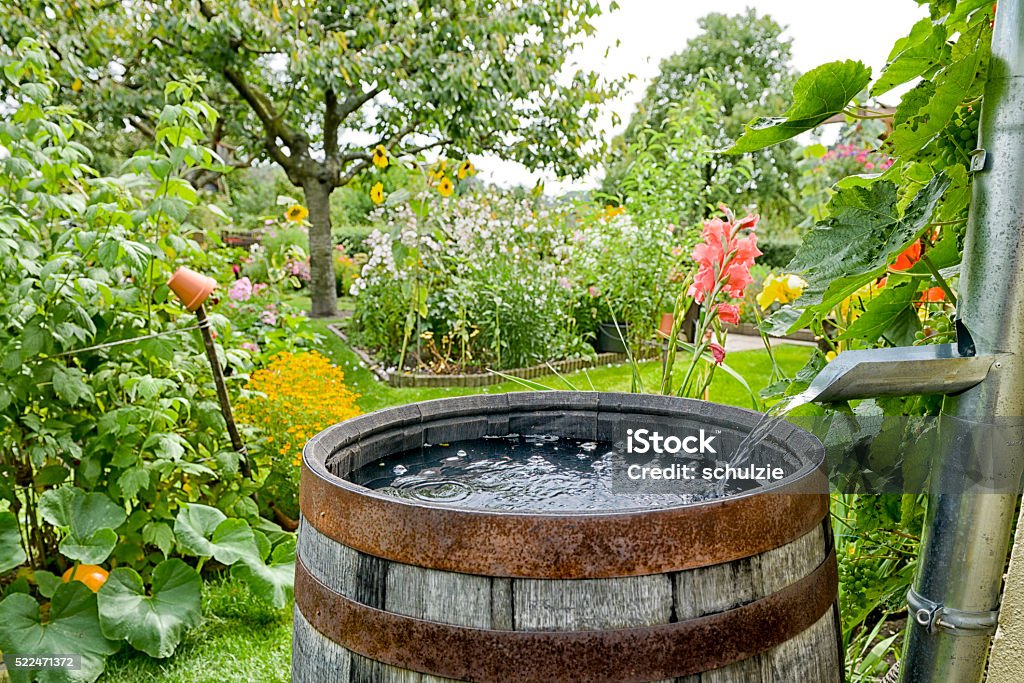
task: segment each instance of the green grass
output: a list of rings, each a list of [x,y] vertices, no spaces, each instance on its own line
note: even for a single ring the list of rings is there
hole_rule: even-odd
[[[177,683],[235,683],[288,681],[291,650],[291,610],[280,611],[272,610],[250,596],[245,586],[229,580],[209,582],[205,589],[202,625],[189,633],[173,657],[163,662],[127,649],[110,660],[102,683],[172,682]],[[497,393],[526,390],[522,385],[510,381],[479,388],[396,388],[380,383],[368,369],[361,367],[358,357],[327,327],[328,321],[313,321],[314,326],[325,338],[321,351],[344,370],[348,384],[360,394],[359,405],[366,412],[392,406],[430,399],[481,393]],[[552,376],[534,380],[551,388],[567,388],[566,380],[579,390],[630,391],[631,371],[626,364],[567,375],[564,379]],[[771,365],[765,351],[730,353],[726,362],[743,377],[756,392],[771,380]],[[718,372],[710,391],[710,401],[750,408],[749,394],[738,382],[723,372]],[[775,349],[776,360],[784,373],[791,376],[805,364],[812,350],[806,347],[783,345]],[[660,379],[660,360],[642,363],[641,374],[646,386],[653,388]]]
[[[366,412],[423,400],[481,393],[502,393],[528,389],[521,384],[509,381],[484,387],[464,388],[396,388],[380,383],[369,370],[360,366],[359,359],[346,344],[327,328],[327,322],[313,321],[314,327],[325,336],[325,342],[320,350],[344,370],[348,383],[360,396],[358,403],[361,409]],[[579,390],[619,391],[629,392],[631,388],[631,372],[628,365],[602,367],[567,375],[562,378],[551,376],[532,380],[553,389],[568,389],[566,380]],[[772,369],[766,351],[749,351],[729,354],[726,363],[744,378],[755,392],[770,382]],[[724,372],[719,371],[711,388],[709,397],[711,401],[751,408],[750,396],[741,384]],[[807,361],[811,353],[811,348],[791,345],[781,345],[775,348],[775,356],[781,370],[789,376],[795,374]],[[648,391],[654,389],[660,381],[661,369],[660,359],[641,363],[641,376]],[[677,382],[681,371],[682,362],[677,360]]]

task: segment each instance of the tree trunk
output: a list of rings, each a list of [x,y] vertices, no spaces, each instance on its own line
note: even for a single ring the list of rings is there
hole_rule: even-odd
[[[337,315],[337,297],[333,258],[333,239],[331,233],[330,198],[333,187],[314,178],[302,184],[311,225],[309,231],[310,266],[311,272],[310,290],[312,303],[311,308],[311,317],[332,317]]]

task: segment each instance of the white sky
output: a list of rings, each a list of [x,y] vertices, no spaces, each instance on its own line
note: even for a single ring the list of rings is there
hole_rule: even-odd
[[[595,23],[597,30],[575,59],[582,69],[596,71],[612,79],[633,73],[637,77],[622,100],[607,105],[621,116],[624,127],[649,82],[657,73],[661,60],[685,48],[686,41],[699,33],[698,18],[712,12],[735,14],[753,6],[760,14],[768,14],[785,28],[784,36],[792,39],[792,63],[798,71],[805,72],[825,62],[843,59],[861,60],[871,68],[875,77],[880,72],[895,41],[906,34],[917,20],[927,15],[927,9],[909,0],[715,0],[619,0],[620,10],[601,16]],[[558,194],[565,190],[593,187],[594,179],[573,183],[562,183],[549,175],[533,174],[516,164],[486,157],[475,160],[481,179],[503,185],[533,184],[543,176],[548,194]],[[617,129],[607,132],[608,137],[617,133]]]

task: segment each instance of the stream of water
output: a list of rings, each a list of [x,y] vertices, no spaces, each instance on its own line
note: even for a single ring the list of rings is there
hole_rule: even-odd
[[[783,398],[766,410],[752,429],[741,441],[730,457],[728,464],[733,467],[739,467],[747,463],[754,453],[756,448],[762,443],[779,423],[794,410],[812,402],[814,396],[809,390],[804,392]],[[726,482],[721,480],[716,487],[716,492],[723,493]]]

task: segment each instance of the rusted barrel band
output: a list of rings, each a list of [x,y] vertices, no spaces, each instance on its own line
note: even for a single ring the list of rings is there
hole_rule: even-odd
[[[756,555],[792,542],[814,529],[828,515],[827,481],[820,470],[785,484],[774,492],[732,497],[697,505],[633,512],[590,514],[529,514],[457,509],[420,504],[374,493],[332,477],[322,476],[303,465],[300,494],[303,517],[323,535],[366,554],[406,564],[440,570],[500,577],[551,579],[608,578],[658,574],[720,564]]]
[[[312,626],[330,640],[359,655],[403,669],[475,683],[535,683],[553,681],[586,681],[592,683],[637,683],[685,676],[726,666],[760,654],[804,632],[831,609],[839,586],[834,551],[812,573],[778,592],[734,609],[676,623],[636,628],[599,631],[546,632],[501,631],[454,626],[388,613],[347,599],[320,583],[299,561],[296,565],[295,593],[297,607]]]

